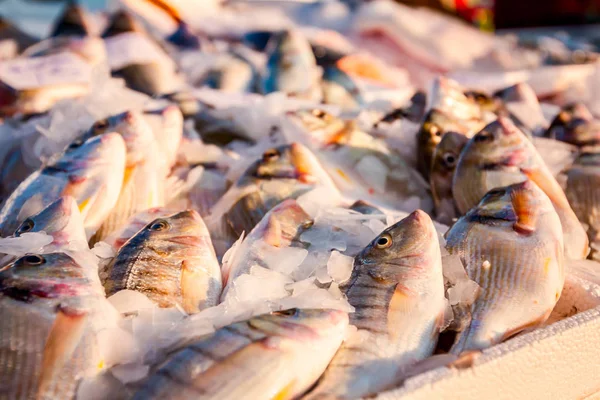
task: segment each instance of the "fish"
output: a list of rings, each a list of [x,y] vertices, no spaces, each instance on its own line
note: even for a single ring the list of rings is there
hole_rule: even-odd
[[[6,40],[10,40],[14,41],[17,47],[17,52],[20,53],[30,46],[36,43],[39,39],[33,36],[22,30],[8,19],[4,16],[0,16],[0,43]]]
[[[178,25],[176,30],[170,35],[166,39],[166,41],[176,46],[180,49],[185,50],[201,50],[201,42],[199,37],[194,33],[192,31],[189,25],[181,20]]]
[[[240,236],[242,232],[250,232],[274,206],[286,199],[295,199],[319,186],[331,187],[330,179],[315,156],[302,144],[296,142],[289,144],[267,149],[257,161],[250,165],[238,180],[211,210],[211,218],[221,218],[217,210],[225,208],[224,219],[230,231],[236,238]]]
[[[209,307],[217,305],[222,287],[220,266],[217,260],[208,230],[201,217],[193,210],[186,210],[165,217],[154,219],[125,243],[114,258],[101,273],[101,278],[108,297],[122,290],[133,290],[142,293],[163,308],[179,306],[187,313],[192,314]]]
[[[241,54],[235,51],[230,52],[220,55],[213,66],[194,83],[195,87],[207,86],[208,87],[230,93],[243,92],[252,92],[256,91],[259,85],[259,75],[253,64]]]
[[[459,355],[474,351],[481,350],[501,342],[525,330],[534,328],[546,321],[561,294],[565,279],[564,248],[560,219],[550,199],[532,180],[490,190],[477,205],[455,223],[446,234],[446,248],[450,254],[459,256],[469,277],[479,285],[480,289],[470,309],[471,319],[464,330],[460,332],[450,352]]]
[[[155,141],[164,161],[164,172],[166,177],[177,160],[177,155],[183,136],[183,115],[177,106],[170,105],[165,107],[156,109],[146,110],[143,113],[144,118],[148,123],[152,129]]]
[[[314,55],[307,39],[299,32],[292,30],[276,32],[269,41],[266,51],[268,59],[266,69],[262,83],[262,93],[267,94],[279,91],[283,92],[290,96],[316,101],[320,101],[322,97],[319,83],[320,76]]]
[[[429,179],[431,191],[435,209],[436,220],[447,225],[451,224],[454,218],[459,216],[454,200],[452,192],[452,182],[455,169],[461,152],[469,139],[467,136],[454,132],[447,132],[436,147],[433,153]]]
[[[430,356],[435,348],[445,309],[444,285],[439,242],[432,220],[424,211],[416,210],[403,220],[386,229],[369,244],[356,258],[350,279],[340,287],[356,311],[350,315],[350,324],[359,329],[346,340],[336,354],[315,388],[306,396],[307,400],[324,398],[355,399],[367,397],[389,388],[395,383],[398,375],[407,367]]]
[[[354,109],[364,104],[364,100],[359,88],[350,76],[336,66],[326,66],[323,71],[323,80],[322,84],[323,92],[323,102],[327,104],[332,104],[337,105],[345,109]]]
[[[65,36],[88,36],[96,34],[96,30],[92,18],[86,10],[76,2],[68,2],[64,8],[61,14],[57,19],[50,33],[50,37]]]
[[[598,193],[598,187],[597,183],[600,178],[600,148],[596,147],[591,147],[584,150],[580,153],[572,167],[567,170],[567,182],[565,191],[568,199],[575,213],[579,219],[587,228],[588,237],[591,244],[590,258],[596,260],[600,259],[598,252],[600,249],[600,197]]]
[[[164,165],[165,159],[159,155],[159,149],[151,128],[141,113],[128,111],[95,122],[85,136],[101,135],[107,132],[117,132],[123,137],[127,151],[124,176],[118,200],[114,207],[92,239],[92,243],[100,241],[113,231],[121,227],[131,215],[149,208],[164,206],[164,194],[163,187],[168,168]]]
[[[62,250],[69,248],[76,250],[88,250],[86,233],[82,217],[76,202],[74,198],[70,196],[65,196],[58,199],[46,207],[38,213],[27,217],[14,232],[14,237],[19,237],[25,233],[34,232],[43,232],[52,237],[52,242],[44,247],[43,252],[50,252]]]
[[[342,342],[348,323],[348,315],[342,311],[323,309],[287,309],[253,317],[248,320],[223,327],[213,334],[191,341],[181,348],[176,350],[153,372],[133,397],[134,400],[147,399],[183,399],[187,398],[202,399],[237,399],[246,398],[258,400],[265,399],[289,400],[300,397],[318,379]]]
[[[101,361],[94,325],[98,302],[103,298],[102,294],[87,276],[83,268],[69,256],[63,253],[31,254],[21,257],[0,270],[0,313],[3,323],[0,333],[0,374],[3,378],[0,384],[0,391],[5,398],[34,399],[75,399],[77,388],[82,379],[97,372]]]
[[[414,123],[419,123],[424,118],[427,99],[426,93],[422,91],[417,91],[411,98],[408,106],[395,109],[386,114],[378,121],[373,125],[376,129],[381,123],[391,123],[399,119],[405,118]]]
[[[440,110],[432,109],[425,115],[424,120],[417,134],[417,150],[419,155],[417,162],[418,169],[425,179],[429,179],[433,154],[436,147],[440,142],[445,134],[450,131],[462,134],[468,136],[472,135],[468,127]]]
[[[128,240],[141,230],[149,223],[154,220],[161,217],[166,217],[173,214],[175,210],[164,207],[155,207],[132,215],[128,220],[121,228],[114,231],[107,237],[103,241],[111,246],[116,253]]]
[[[571,103],[562,108],[556,116],[544,134],[544,136],[581,147],[586,146],[594,146],[600,144],[600,121],[596,120],[586,106],[581,103]]]
[[[142,24],[135,18],[133,14],[125,10],[120,10],[112,14],[108,25],[102,33],[102,38],[107,38],[115,36],[123,33],[130,32],[135,32],[146,35],[147,33]]]
[[[87,234],[91,236],[100,226],[116,204],[122,185],[125,168],[125,144],[123,139],[118,133],[109,133],[84,140],[76,139],[61,153],[51,158],[48,163],[25,179],[9,197],[0,212],[0,235],[4,237],[13,234],[25,218],[39,211],[60,197],[69,195],[75,198],[82,215]]]
[[[532,87],[526,83],[522,82],[509,87],[494,93],[494,97],[500,100],[502,105],[502,109],[508,113],[521,123],[527,130],[535,134],[545,131],[548,126],[548,123],[542,111],[541,106],[535,93]]]
[[[427,109],[436,109],[444,113],[449,117],[468,125],[475,131],[482,126],[482,110],[478,103],[472,98],[466,97],[464,89],[456,81],[440,76],[433,80],[429,96]]]
[[[380,209],[373,205],[368,202],[362,200],[358,200],[352,204],[349,208],[352,210],[364,215],[378,215],[385,216],[384,212],[380,210]]]
[[[588,254],[589,250],[587,234],[572,209],[564,192],[546,165],[530,140],[506,117],[500,117],[495,121],[489,124],[469,140],[460,155],[453,179],[452,190],[454,199],[460,213],[464,214],[479,203],[480,199],[491,189],[521,182],[528,179],[536,183],[552,201],[560,218],[565,238],[565,256],[570,259],[584,259]]]
[[[236,251],[234,259],[229,261],[223,268],[223,278],[225,286],[221,297],[223,301],[236,278],[244,274],[250,273],[253,266],[268,267],[264,260],[265,256],[272,248],[295,247],[305,247],[300,241],[300,234],[313,225],[314,221],[298,203],[291,198],[282,202],[270,210],[264,217],[250,232]]]

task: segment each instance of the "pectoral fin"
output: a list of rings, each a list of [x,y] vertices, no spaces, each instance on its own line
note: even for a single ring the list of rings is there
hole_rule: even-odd
[[[74,353],[82,338],[85,329],[87,317],[87,313],[67,309],[63,307],[59,307],[57,314],[46,341],[42,358],[42,367],[39,382],[37,398],[40,399],[45,397],[46,392],[53,381],[60,373],[62,369],[68,362]]]

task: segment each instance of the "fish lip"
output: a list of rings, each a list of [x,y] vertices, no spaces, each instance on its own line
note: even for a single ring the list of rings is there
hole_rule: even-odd
[[[509,118],[503,117],[502,116],[497,119],[498,123],[502,129],[502,131],[503,135],[507,136],[511,136],[517,133],[517,129],[516,127]]]

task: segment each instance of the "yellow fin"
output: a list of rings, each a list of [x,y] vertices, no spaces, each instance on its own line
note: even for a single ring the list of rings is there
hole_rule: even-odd
[[[410,290],[398,284],[389,302],[387,321],[388,332],[391,338],[396,337],[397,327],[404,323],[405,323],[406,314],[410,311],[414,304],[412,294]]]
[[[526,190],[517,189],[511,192],[511,201],[517,220],[514,225],[515,231],[526,234],[534,232],[538,216],[538,209],[535,198]]]
[[[42,358],[42,365],[38,389],[37,398],[40,399],[45,397],[46,392],[54,379],[60,374],[61,370],[71,357],[79,344],[84,332],[87,314],[83,312],[77,312],[67,311],[59,307],[57,314],[46,341]]]
[[[270,399],[273,400],[284,400],[291,399],[292,397],[292,391],[296,383],[296,380],[293,380],[287,384],[278,392]]]
[[[196,313],[200,311],[199,307],[202,300],[202,294],[206,292],[206,288],[203,288],[201,282],[201,273],[194,268],[189,261],[185,260],[182,262],[181,279],[181,284],[182,306],[186,313],[191,314]]]

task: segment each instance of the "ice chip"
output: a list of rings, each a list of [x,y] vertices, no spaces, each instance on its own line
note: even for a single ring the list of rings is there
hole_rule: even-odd
[[[448,300],[451,305],[461,304],[468,305],[472,304],[475,300],[477,296],[480,287],[477,283],[471,280],[461,280],[456,283],[456,285],[448,289]]]
[[[133,365],[120,365],[116,366],[111,369],[113,376],[123,383],[126,384],[139,381],[147,376],[150,368],[148,365]]]
[[[42,253],[44,247],[53,242],[53,237],[43,232],[29,232],[21,234],[19,237],[14,237],[0,238],[0,253],[8,254],[10,255],[19,257],[27,253]]]
[[[348,279],[349,279],[352,273],[354,258],[345,255],[337,251],[332,251],[329,259],[327,263],[327,270],[329,274],[336,283],[342,283]]]
[[[107,243],[103,241],[100,241],[95,244],[92,250],[93,253],[98,257],[103,259],[107,259],[115,257],[116,253],[112,246]]]
[[[452,284],[455,284],[460,281],[468,280],[468,277],[462,262],[459,256],[455,255],[446,255],[442,257],[443,276]]]
[[[146,296],[141,292],[125,289],[127,290],[122,290],[109,297],[108,300],[121,314],[126,314],[145,309],[152,309],[158,307]]]
[[[294,272],[302,263],[308,254],[307,249],[292,247],[280,247],[271,246],[266,243],[262,244],[269,249],[264,252],[264,256],[263,260],[270,269],[278,272],[284,275],[291,276]]]

